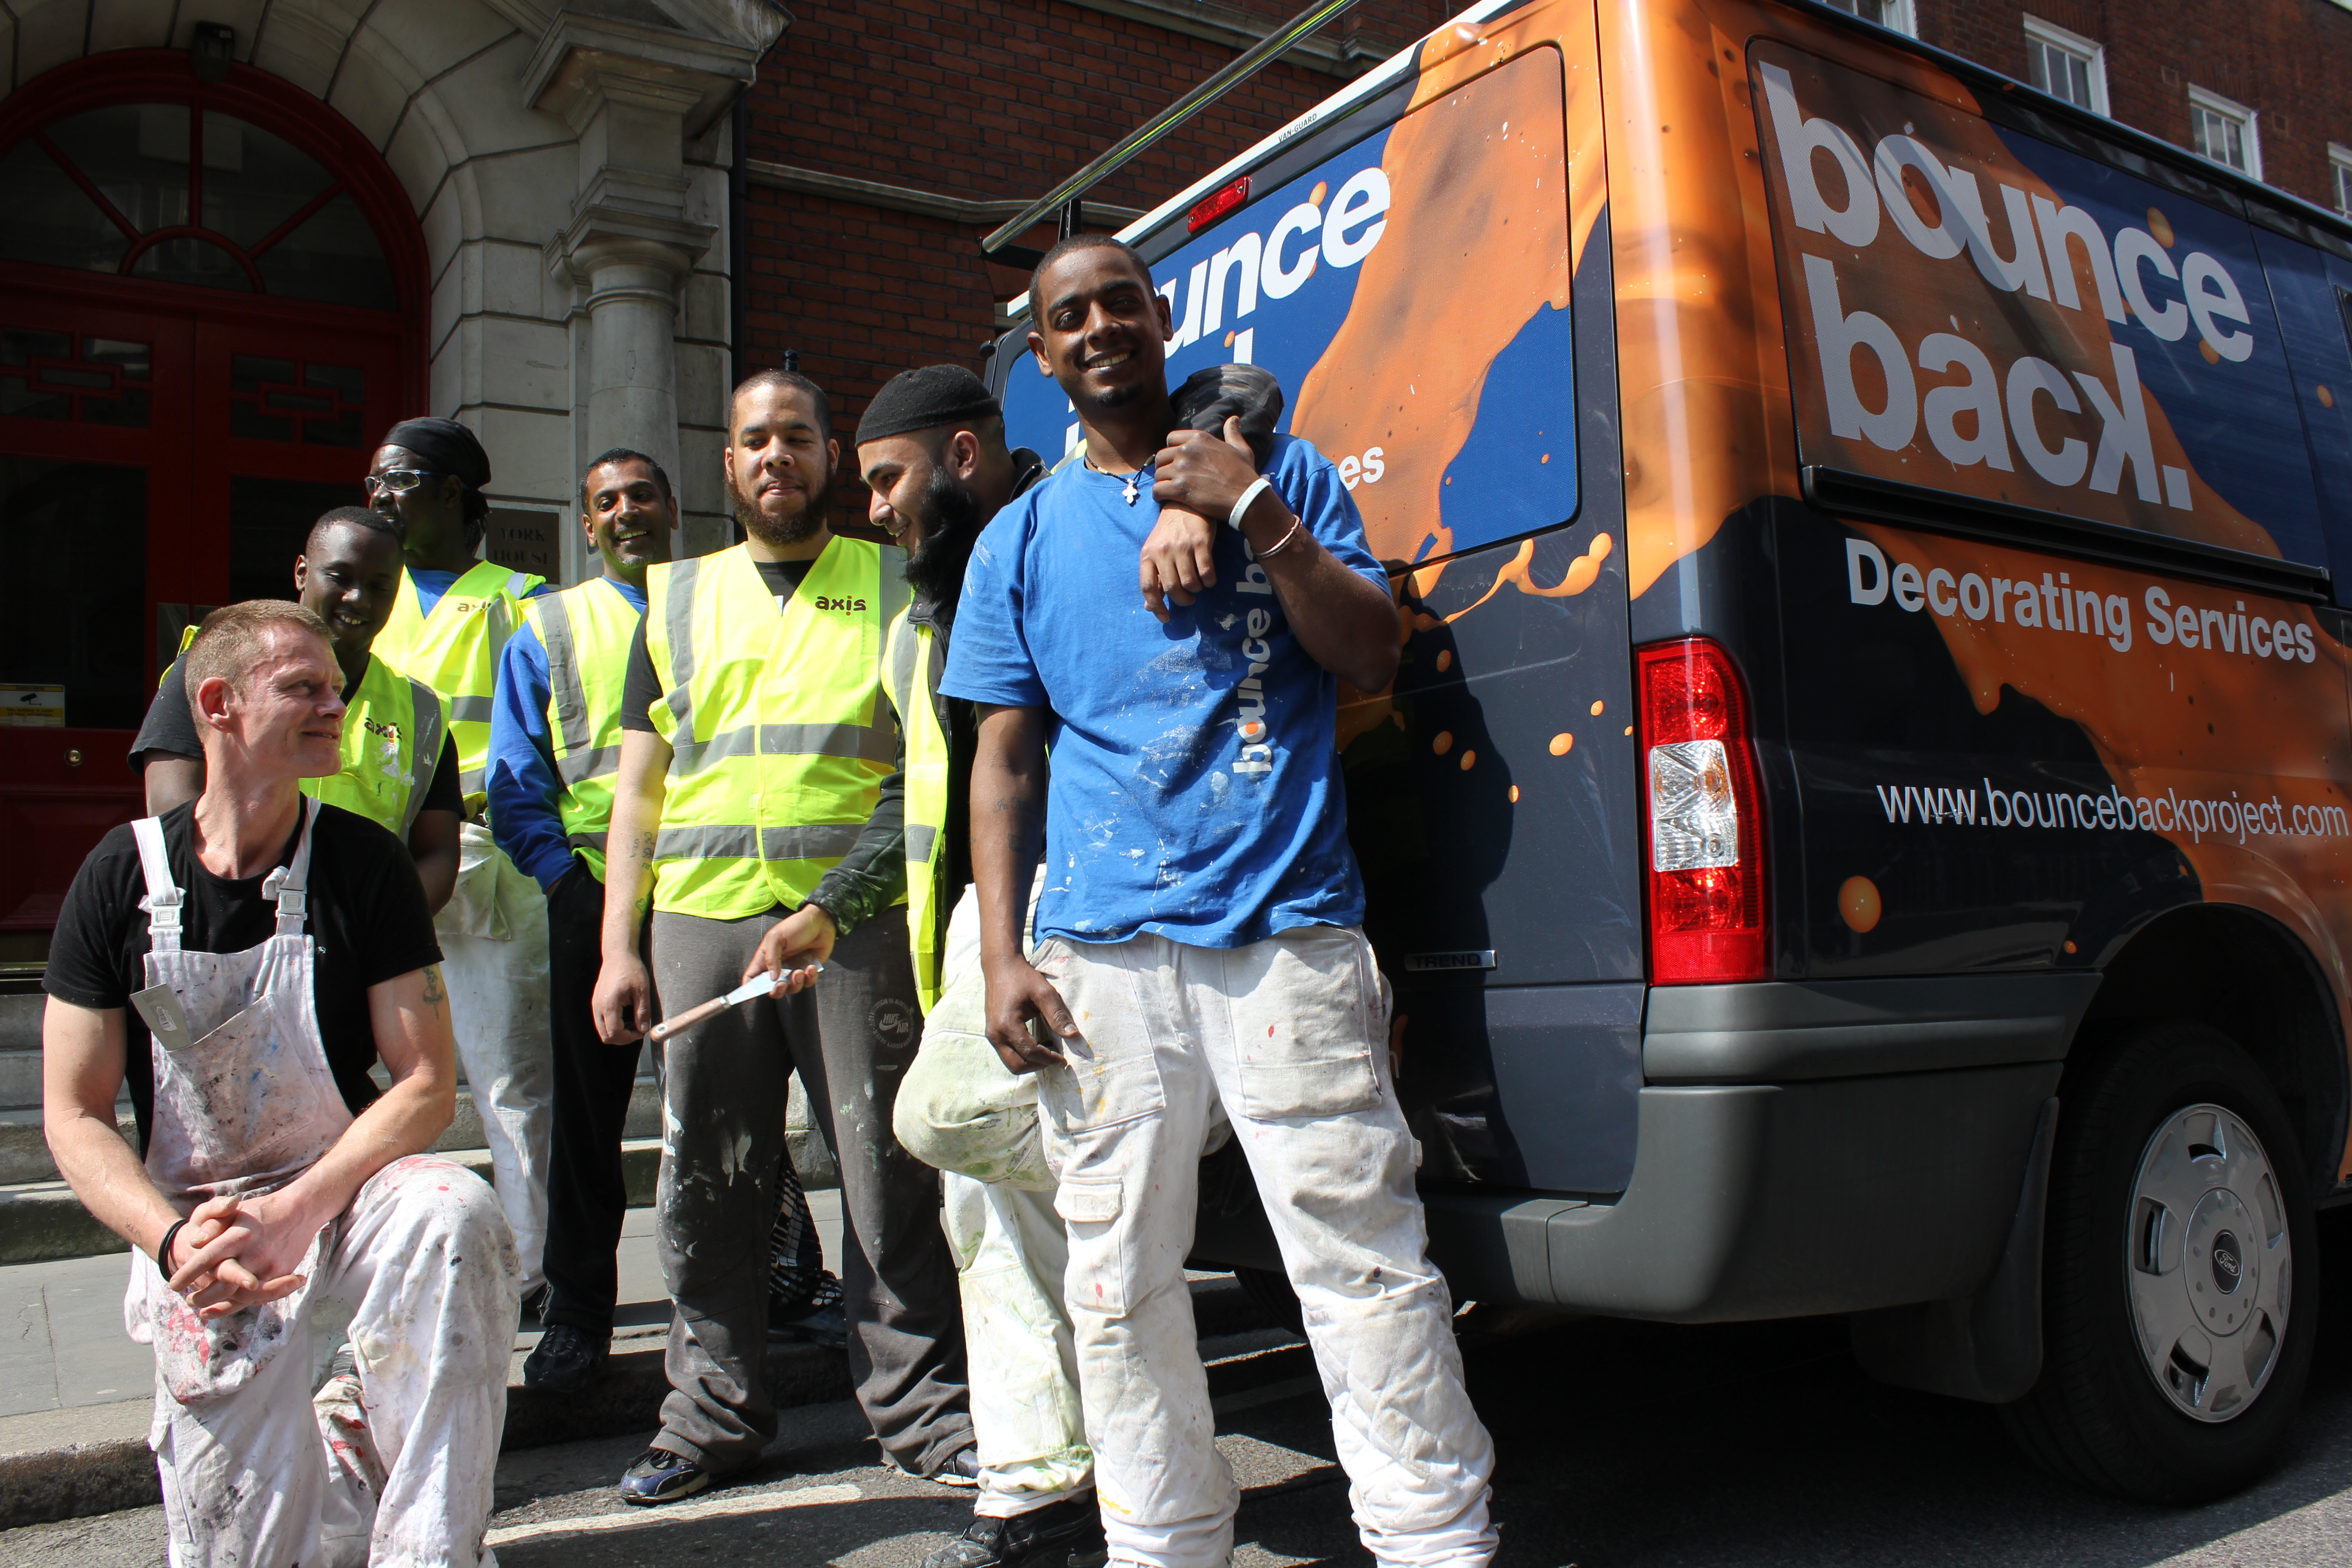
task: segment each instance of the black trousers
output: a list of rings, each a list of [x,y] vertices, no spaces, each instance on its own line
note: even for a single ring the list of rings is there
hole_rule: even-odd
[[[643,1045],[608,1046],[596,1035],[591,1005],[600,966],[604,886],[581,861],[549,891],[548,903],[554,1090],[547,1238],[543,1268],[552,1294],[542,1321],[549,1325],[566,1324],[602,1338],[612,1331],[618,1288],[616,1253],[626,1205],[621,1144]]]

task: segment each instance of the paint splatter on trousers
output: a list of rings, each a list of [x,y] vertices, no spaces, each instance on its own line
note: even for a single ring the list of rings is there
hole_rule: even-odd
[[[845,1222],[842,1271],[852,1380],[885,1453],[903,1468],[927,1475],[971,1443],[952,1260],[939,1224],[937,1177],[890,1136],[891,1105],[919,1035],[903,908],[869,921],[838,940],[822,982],[807,993],[740,1005],[666,1043],[663,1072],[664,1145],[656,1203],[656,1249],[676,1308],[666,1365],[673,1390],[663,1405],[660,1445],[725,1472],[751,1463],[776,1431],[777,1415],[764,1385],[770,1242],[784,1156],[787,1077],[797,1069],[841,1174]],[[730,921],[656,912],[652,921],[653,973],[665,1011],[673,1015],[736,986],[763,934],[782,918],[782,911]]]
[[[1118,943],[1041,942],[1034,961],[1070,1005],[1082,1035],[1066,1045],[1067,1066],[1039,1073],[1041,1120],[1070,1246],[1065,1284],[1111,1555],[1158,1568],[1215,1568],[1231,1555],[1237,1488],[1213,1442],[1214,1426],[1182,1268],[1193,1237],[1199,1156],[1209,1125],[1222,1112],[1249,1163],[1305,1318],[1362,1544],[1383,1565],[1485,1564],[1496,1549],[1487,1502],[1494,1448],[1465,1391],[1446,1282],[1427,1260],[1424,1216],[1414,1185],[1414,1150],[1388,1071],[1385,988],[1360,931],[1317,925],[1231,950],[1195,948],[1148,934]]]
[[[327,1228],[312,1278],[278,1352],[234,1392],[181,1402],[159,1376],[151,1440],[159,1463],[173,1568],[475,1568],[482,1560],[519,1301],[518,1265],[509,1227],[491,1188],[458,1165],[426,1154],[394,1162],[362,1185],[350,1208]],[[312,1308],[330,1300],[353,1303],[349,1331],[358,1383],[331,1379],[313,1402]],[[132,1290],[159,1340],[173,1331],[168,1290],[152,1260],[134,1253]]]

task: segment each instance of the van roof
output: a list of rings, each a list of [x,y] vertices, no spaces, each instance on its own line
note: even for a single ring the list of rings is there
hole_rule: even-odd
[[[2347,259],[2352,259],[2352,219],[2249,176],[2242,172],[2106,116],[2086,110],[1967,58],[1817,0],[1773,0],[1827,23],[1874,35],[1875,40],[1923,58],[1975,89],[1987,89],[2013,112],[2020,109],[2109,146],[2137,153],[2227,189],[2246,203],[2248,217],[2298,238],[2315,241]],[[1446,27],[1475,25],[1522,8],[1536,0],[1479,0],[1345,87],[1117,231],[1118,237],[1132,243],[1147,237],[1234,178],[1253,171],[1310,128],[1337,120],[1406,78],[1417,68],[1421,44]],[[1026,317],[1026,290],[998,307],[1000,331]]]

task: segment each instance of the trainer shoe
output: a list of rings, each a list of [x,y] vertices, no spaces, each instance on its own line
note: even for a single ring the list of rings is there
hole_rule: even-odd
[[[779,1315],[772,1296],[768,1321],[768,1338],[772,1342],[799,1341],[812,1342],[829,1350],[845,1350],[849,1331],[845,1309],[838,1300],[830,1301],[788,1318]]]
[[[572,1325],[560,1324],[548,1328],[524,1364],[524,1380],[527,1389],[558,1394],[574,1394],[589,1387],[604,1370],[610,1346],[609,1336],[600,1338]]]
[[[671,1502],[700,1491],[709,1485],[710,1474],[698,1463],[657,1447],[650,1448],[625,1472],[617,1486],[625,1502],[646,1505]]]
[[[1096,1496],[1091,1489],[1009,1519],[975,1518],[962,1536],[927,1556],[921,1568],[1097,1568],[1108,1557]]]

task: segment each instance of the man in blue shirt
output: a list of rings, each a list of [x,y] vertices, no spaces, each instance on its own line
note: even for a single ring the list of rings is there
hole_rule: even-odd
[[[1261,477],[1236,420],[1220,437],[1176,427],[1163,368],[1173,323],[1139,257],[1107,236],[1076,236],[1055,247],[1033,275],[1031,351],[1068,396],[1086,434],[1079,463],[1068,465],[996,517],[974,550],[941,691],[982,705],[970,798],[990,1040],[1009,1068],[1038,1072],[1045,1142],[1070,1247],[1065,1284],[1111,1561],[1170,1568],[1213,1568],[1230,1557],[1236,1487],[1220,1456],[1183,1277],[1204,1133],[1225,1119],[1246,1152],[1314,1342],[1364,1544],[1381,1563],[1486,1563],[1496,1543],[1486,1508],[1493,1448],[1464,1391],[1445,1281],[1427,1261],[1414,1153],[1386,1060],[1387,991],[1360,928],[1363,892],[1348,841],[1334,734],[1339,683],[1376,692],[1393,679],[1398,637],[1385,579],[1334,466],[1303,440],[1277,437]],[[1137,599],[1135,563],[1164,503],[1231,523],[1215,546],[1214,580],[1161,618]],[[1022,917],[1043,847],[1034,953],[1024,956]]]
[[[644,610],[646,568],[671,557],[679,515],[667,477],[652,458],[618,447],[589,464],[581,489],[583,526],[602,574],[565,592],[531,600],[499,655],[485,782],[497,846],[546,894],[553,1085],[541,1341],[525,1364],[526,1385],[555,1393],[577,1393],[596,1379],[609,1351],[618,1286],[615,1253],[626,1202],[621,1144],[640,1051],[606,1046],[596,1035],[589,1005],[600,962],[604,847],[627,647]]]

